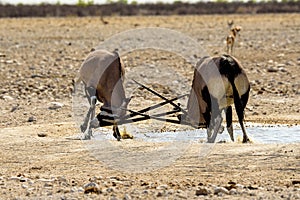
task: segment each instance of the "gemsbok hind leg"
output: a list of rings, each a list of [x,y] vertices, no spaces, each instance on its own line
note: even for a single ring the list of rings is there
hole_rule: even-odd
[[[227,107],[225,113],[226,111],[226,118],[227,130],[229,134],[232,141],[234,141],[233,129],[232,122],[232,108],[233,107],[229,106]]]
[[[242,95],[241,99],[239,98],[234,98],[234,102],[236,110],[236,114],[237,112],[239,122],[242,129],[243,135],[243,143],[246,143],[250,141],[247,135],[244,125],[243,121],[244,119],[244,110],[246,106],[248,99],[249,93],[249,89],[247,93],[246,91],[246,94]],[[234,87],[233,91],[234,93],[238,93],[237,92]],[[234,94],[234,96],[238,96],[236,95]]]

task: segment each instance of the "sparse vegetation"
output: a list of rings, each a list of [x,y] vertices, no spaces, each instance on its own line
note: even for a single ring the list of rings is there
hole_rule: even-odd
[[[107,0],[105,5],[95,5],[93,0],[78,0],[77,5],[61,5],[60,1],[58,0],[56,4],[26,5],[21,4],[16,5],[2,5],[0,0],[0,17],[39,17],[54,16],[58,17],[71,16],[102,16],[119,15],[123,16],[142,15],[188,15],[211,14],[245,14],[278,13],[300,13],[300,0],[282,0],[282,2],[272,1],[267,0],[258,2],[255,0],[250,0],[246,2],[237,1],[231,2],[227,0],[217,0],[214,2],[200,2],[192,4],[176,1],[172,4],[163,3],[149,4],[138,4],[136,0],[128,4],[128,0]]]
[[[86,0],[88,1],[84,0],[78,0],[77,4],[75,5],[84,7],[89,6],[90,6],[94,4],[94,1],[92,0]]]

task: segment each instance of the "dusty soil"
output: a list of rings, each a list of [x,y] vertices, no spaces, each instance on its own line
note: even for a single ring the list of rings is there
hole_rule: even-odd
[[[232,19],[243,28],[234,52],[235,56],[242,62],[251,82],[251,92],[246,111],[246,122],[255,122],[273,124],[299,124],[300,84],[299,74],[300,58],[299,39],[300,14],[275,15],[236,15],[149,17],[109,17],[104,19],[109,23],[104,25],[99,18],[48,18],[0,19],[0,79],[0,100],[1,108],[0,125],[1,129],[0,178],[0,199],[47,199],[77,199],[149,199],[160,198],[181,199],[213,198],[220,199],[277,199],[281,198],[292,199],[300,199],[299,192],[300,170],[299,161],[300,149],[299,144],[243,144],[235,143],[215,144],[206,156],[199,156],[197,143],[192,145],[173,163],[165,167],[142,173],[137,173],[113,169],[94,157],[89,148],[90,141],[70,140],[66,138],[78,134],[77,124],[74,120],[71,83],[82,61],[91,49],[115,34],[130,29],[146,27],[163,27],[178,31],[195,39],[211,56],[225,52],[225,38],[228,32],[227,21]],[[130,108],[137,109],[160,101],[156,97],[138,88],[129,80],[133,78],[150,86],[170,98],[180,94],[188,93],[193,73],[193,66],[186,60],[174,53],[147,49],[132,52],[122,55],[126,65],[127,79],[125,83],[128,94],[135,95]],[[141,144],[135,140],[121,141],[124,149],[137,145],[136,155],[143,152]],[[157,131],[155,125],[145,122],[140,125],[150,131]],[[164,125],[163,130],[178,130],[172,125]],[[91,182],[98,184],[90,190],[84,185]],[[194,59],[202,55],[190,55]],[[186,98],[180,102],[186,106]],[[118,146],[113,140],[108,142]]]

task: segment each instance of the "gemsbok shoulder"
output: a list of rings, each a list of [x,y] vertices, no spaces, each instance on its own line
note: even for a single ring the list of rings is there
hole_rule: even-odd
[[[249,81],[245,72],[237,59],[230,55],[221,55],[223,56],[209,57],[204,57],[198,62],[194,72],[192,87],[188,101],[188,117],[184,116],[185,120],[189,121],[195,125],[205,127],[207,128],[207,137],[209,144],[215,141],[217,134],[220,130],[222,121],[222,113],[224,110],[226,114],[227,130],[232,141],[234,140],[232,121],[232,105],[234,103],[239,122],[243,132],[243,144],[249,141],[243,122],[244,118],[244,110],[248,101],[250,88]]]
[[[85,135],[85,139],[90,139],[91,135],[91,128],[95,128],[100,126],[100,122],[99,118],[103,117],[107,118],[107,117],[113,120],[121,117],[125,115],[127,106],[131,98],[126,98],[123,84],[125,72],[124,64],[117,51],[111,52],[102,49],[98,49],[91,52],[83,62],[80,68],[78,75],[74,84],[78,84],[81,80],[84,84],[86,96],[90,105],[89,111],[88,112],[81,127],[82,134],[86,131],[86,130],[89,125],[89,130],[87,135]],[[121,136],[118,127],[116,123],[114,123],[113,128],[113,133],[114,137],[120,140]],[[99,115],[95,119],[95,107],[97,100],[103,104],[100,109],[101,111]]]

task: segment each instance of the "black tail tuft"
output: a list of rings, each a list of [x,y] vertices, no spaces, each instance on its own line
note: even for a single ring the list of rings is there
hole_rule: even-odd
[[[229,79],[229,81],[233,81],[235,77],[239,75],[241,73],[241,69],[237,62],[229,55],[222,55],[220,59],[220,63],[219,70],[221,75],[223,75]]]

